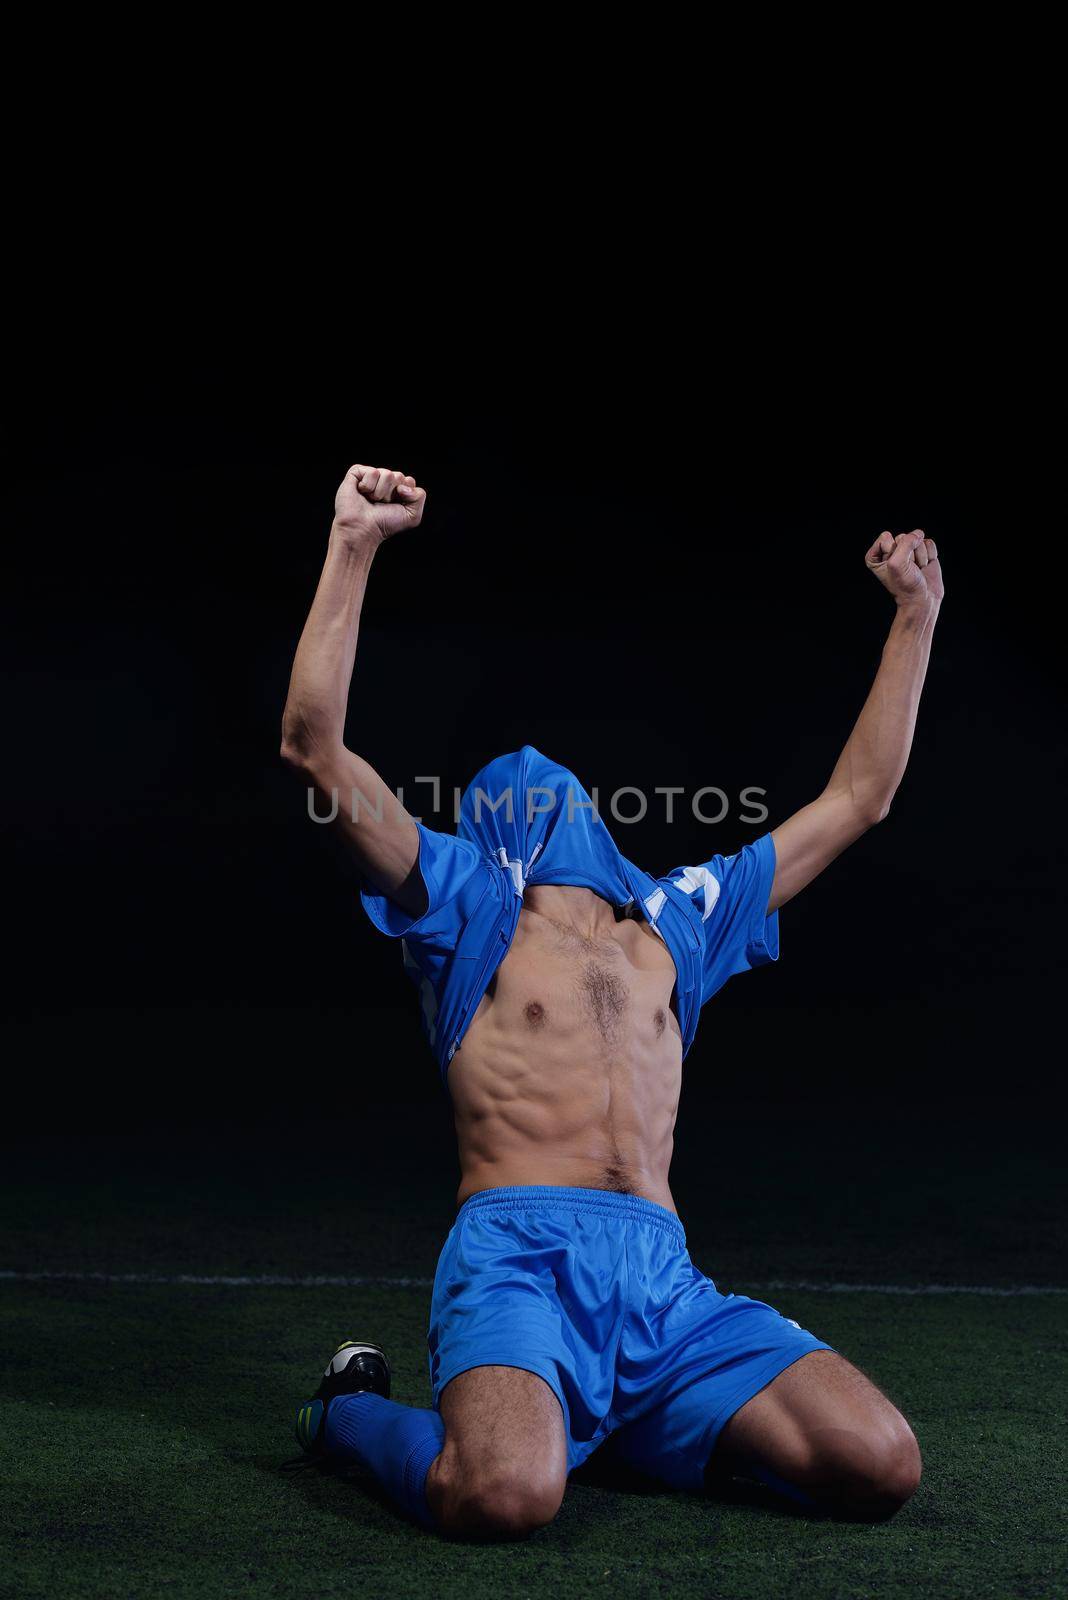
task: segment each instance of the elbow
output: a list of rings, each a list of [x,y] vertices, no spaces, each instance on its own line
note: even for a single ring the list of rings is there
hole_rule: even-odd
[[[311,777],[316,764],[315,757],[316,741],[306,723],[287,716],[283,722],[280,749],[280,760],[287,770],[299,776]]]
[[[287,720],[283,725],[279,754],[282,764],[287,770],[308,783],[323,786],[337,781],[338,751],[334,740],[327,739],[303,722],[291,722]]]
[[[862,785],[853,785],[848,792],[848,803],[857,832],[861,833],[885,820],[889,813],[895,791],[866,783]]]
[[[872,827],[886,820],[891,808],[892,796],[886,796],[865,803],[861,810],[861,819],[866,829]]]
[[[284,734],[280,746],[280,760],[286,769],[296,774],[306,774],[308,770],[307,752],[301,744]]]

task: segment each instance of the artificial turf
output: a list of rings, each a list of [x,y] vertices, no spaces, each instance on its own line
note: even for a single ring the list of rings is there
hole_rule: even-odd
[[[558,1520],[522,1544],[484,1545],[441,1540],[405,1522],[358,1484],[311,1470],[285,1472],[281,1463],[293,1454],[291,1413],[340,1337],[371,1332],[391,1351],[398,1400],[427,1404],[424,1346],[426,1291],[414,1289],[288,1289],[46,1283],[3,1287],[4,1477],[7,1487],[5,1592],[28,1596],[566,1595],[823,1596],[1053,1596],[1064,1590],[1064,1303],[1056,1298],[898,1297],[794,1292],[780,1298],[781,1308],[849,1354],[906,1409],[925,1455],[924,1481],[914,1499],[888,1523],[868,1524],[809,1518],[771,1505],[755,1490],[721,1499],[571,1482]]]
[[[23,1596],[448,1596],[635,1595],[857,1600],[869,1596],[1052,1597],[1068,1593],[1064,1514],[1068,1385],[1068,1295],[832,1292],[765,1286],[771,1278],[922,1284],[1065,1285],[1052,1155],[1021,1150],[1002,1126],[984,1144],[947,1142],[943,1128],[907,1150],[914,1180],[893,1185],[894,1154],[853,1148],[834,1131],[822,1148],[790,1138],[790,1118],[764,1117],[760,1167],[736,1143],[711,1172],[691,1161],[676,1192],[695,1259],[722,1288],[765,1298],[848,1356],[881,1386],[909,1417],[925,1456],[920,1490],[892,1520],[871,1524],[810,1517],[739,1481],[714,1499],[598,1479],[597,1462],[573,1477],[555,1523],[518,1545],[444,1541],[409,1524],[362,1485],[313,1470],[291,1471],[293,1413],[342,1337],[371,1337],[388,1348],[398,1400],[427,1404],[426,1286],[291,1287],[13,1278],[0,1282],[1,1449],[5,1507],[0,1593]],[[346,1167],[321,1129],[313,1142],[299,1131],[302,1165],[274,1134],[163,1146],[146,1137],[121,1153],[103,1141],[25,1145],[8,1165],[1,1265],[13,1272],[430,1274],[451,1214],[452,1159],[435,1126],[424,1135],[413,1117],[404,1165],[374,1155],[390,1147],[384,1126],[368,1141],[365,1161]],[[805,1183],[803,1167],[815,1161],[823,1181]]]

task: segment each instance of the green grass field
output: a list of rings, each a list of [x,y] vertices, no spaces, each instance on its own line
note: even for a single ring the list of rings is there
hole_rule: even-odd
[[[11,1278],[0,1282],[5,1557],[0,1593],[23,1596],[479,1596],[602,1595],[735,1597],[1050,1596],[1068,1594],[1064,1515],[1068,1296],[1061,1294],[896,1293],[760,1287],[770,1279],[960,1285],[1064,1284],[1053,1166],[998,1134],[943,1155],[930,1193],[921,1183],[883,1212],[859,1199],[884,1181],[872,1152],[838,1156],[826,1203],[800,1200],[787,1116],[764,1125],[766,1159],[744,1196],[742,1160],[678,1194],[694,1257],[722,1288],[758,1294],[833,1344],[872,1376],[910,1418],[925,1455],[920,1491],[892,1521],[873,1525],[809,1518],[740,1483],[718,1500],[598,1482],[596,1471],[573,1477],[559,1519],[521,1545],[447,1542],[409,1525],[360,1485],[312,1470],[289,1472],[292,1413],[341,1337],[369,1335],[390,1351],[396,1398],[426,1405],[426,1286],[295,1287]],[[347,1171],[331,1158],[297,1163],[275,1135],[192,1149],[141,1142],[140,1152],[37,1145],[9,1165],[2,1267],[11,1272],[187,1274],[429,1274],[451,1215],[453,1171],[435,1119],[414,1118],[411,1163],[401,1171],[373,1160]],[[840,1140],[814,1154],[828,1163]],[[1016,1237],[1018,1260],[1001,1248]]]

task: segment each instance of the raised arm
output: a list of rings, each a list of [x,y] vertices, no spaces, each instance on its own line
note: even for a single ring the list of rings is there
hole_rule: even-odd
[[[338,491],[325,562],[314,600],[297,648],[283,717],[281,755],[286,764],[325,797],[324,811],[331,808],[336,791],[338,813],[331,825],[338,830],[372,888],[394,900],[409,915],[419,916],[426,907],[426,892],[418,869],[419,837],[414,821],[370,764],[344,746],[345,717],[364,594],[374,554],[388,537],[419,524],[427,496],[410,475],[357,464],[348,471]]]
[[[870,827],[885,818],[908,761],[935,626],[943,594],[941,569],[934,542],[916,530],[896,537],[885,531],[866,554],[865,563],[894,598],[897,608],[872,689],[823,793],[771,832],[776,851],[776,868],[768,907],[769,913],[789,900]]]

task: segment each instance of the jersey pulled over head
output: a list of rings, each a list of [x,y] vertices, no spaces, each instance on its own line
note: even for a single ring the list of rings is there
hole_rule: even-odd
[[[778,913],[766,911],[776,862],[770,832],[731,856],[713,855],[700,864],[679,867],[662,877],[653,877],[623,856],[575,773],[528,745],[488,763],[464,790],[455,837],[416,823],[419,837],[418,867],[427,893],[427,910],[411,918],[384,895],[361,892],[362,907],[379,931],[401,939],[406,969],[419,988],[424,1028],[444,1078],[471,1018],[514,937],[526,887],[532,884],[572,885],[591,889],[617,908],[645,918],[670,951],[677,971],[673,1002],[679,1020],[684,1056],[692,1043],[701,1006],[730,976],[778,958]]]
[[[564,883],[593,889],[616,906],[633,901],[638,887],[628,876],[625,861],[588,793],[573,772],[528,745],[519,751],[495,758],[476,775],[465,791],[460,804],[458,834],[507,866],[521,892],[527,883]]]

